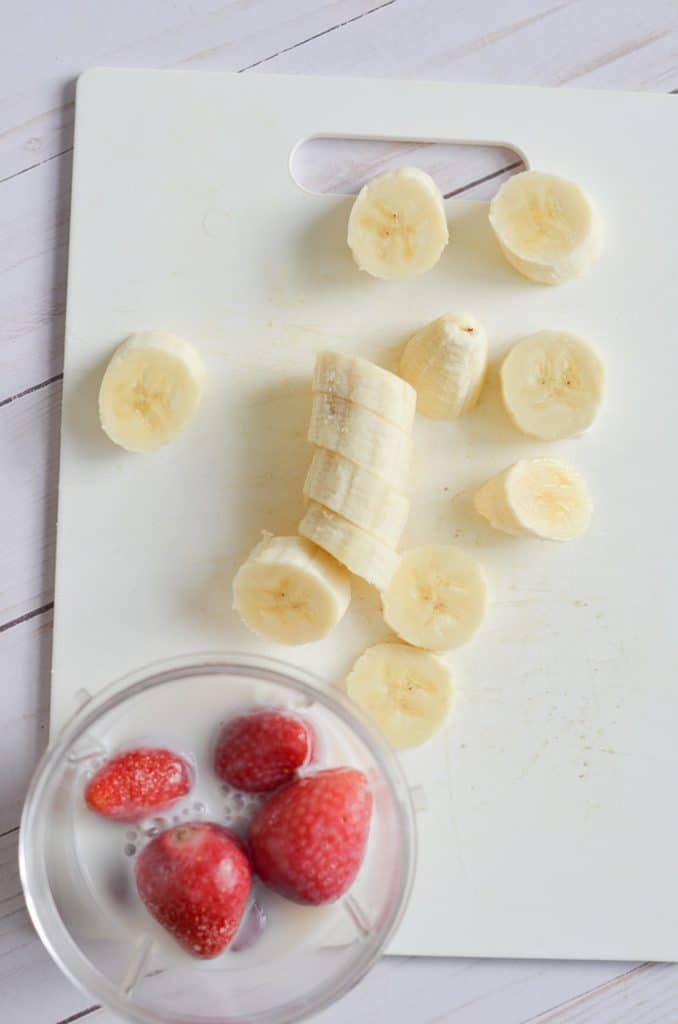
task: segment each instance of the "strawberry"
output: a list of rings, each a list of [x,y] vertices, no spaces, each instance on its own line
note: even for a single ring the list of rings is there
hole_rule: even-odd
[[[362,772],[347,767],[321,771],[291,782],[266,802],[254,818],[249,835],[250,852],[254,869],[265,884],[278,893],[298,903],[318,905],[335,901],[351,886],[362,863],[369,832],[372,799],[367,778]]]
[[[210,822],[194,822],[174,827],[157,836],[145,847],[137,859],[135,869],[137,890],[148,911],[191,956],[207,959],[215,957],[225,949],[236,934],[248,902],[251,885],[251,869],[241,843],[228,829]]]
[[[109,819],[125,822],[137,822],[151,813],[161,811],[189,792],[192,786],[192,772],[188,763],[176,754],[164,749],[138,748],[119,754],[104,764],[89,781],[85,790],[85,801],[91,810]]]
[[[312,761],[315,744],[315,736],[310,724],[293,713],[270,709],[252,711],[229,720],[222,728],[218,738],[215,754],[215,771],[220,778],[234,788],[251,793],[271,792],[292,779],[298,768]]]

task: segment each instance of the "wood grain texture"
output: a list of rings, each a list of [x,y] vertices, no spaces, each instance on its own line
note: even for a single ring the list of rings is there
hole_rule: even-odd
[[[98,64],[318,74],[365,75],[671,91],[678,89],[678,8],[673,0],[619,0],[613,6],[593,0],[520,0],[501,6],[490,0],[392,0],[386,3],[333,0],[266,0],[224,3],[217,0],[120,0],[114,5],[72,0],[66,5],[30,0],[23,4],[4,4],[0,54],[0,404],[0,466],[4,475],[0,513],[0,628],[1,691],[0,718],[4,732],[0,779],[0,1007],[12,1007],[12,1024],[54,1024],[76,1015],[107,1024],[115,1019],[106,1010],[87,1012],[92,1003],[62,977],[31,930],[18,887],[16,848],[20,803],[45,732],[51,621],[50,603],[54,533],[59,396],[63,323],[74,77],[85,67]],[[572,964],[386,960],[340,1005],[317,1018],[325,1024],[387,1016],[397,1023],[552,1022],[559,1024],[653,1024],[677,1019],[678,968],[666,965]],[[371,143],[358,154],[350,147],[325,147],[308,167],[318,190],[354,191],[372,173],[407,160],[430,166],[449,192],[500,168],[493,152],[486,165],[478,154],[443,154],[393,143]],[[464,194],[484,198],[489,185],[482,182]]]
[[[84,0],[70,0],[66,6],[48,4],[40,0],[32,0],[13,12],[12,43],[0,82],[0,181],[54,158],[72,146],[73,106],[76,76],[88,66],[150,67],[210,67],[234,71],[258,65],[290,49],[345,25],[378,6],[379,0],[297,0],[293,3],[264,0],[254,3],[230,2],[225,4],[207,0],[173,2],[124,0],[113,5],[93,5]],[[41,31],[37,48],[35,26],[39,23]]]
[[[538,1016],[532,1024],[637,1024],[670,1024],[676,1020],[678,1004],[678,968],[673,964],[640,964],[618,978],[610,981],[590,992],[565,1002]]]
[[[73,76],[90,63],[230,70],[252,67],[252,73],[350,74],[554,85],[559,84],[664,90],[677,87],[678,18],[673,0],[658,0],[640,9],[634,0],[618,0],[612,20],[595,0],[551,4],[538,0],[518,0],[510,5],[496,5],[490,1],[455,3],[453,13],[446,0],[419,2],[299,4],[231,4],[216,12],[202,6],[195,21],[175,23],[155,34],[122,39],[131,29],[124,12],[107,38],[113,49],[105,51],[102,40],[110,27],[105,18],[100,32],[87,16],[85,37],[72,30],[87,2],[75,0],[68,6],[73,16],[54,26],[56,48],[65,53],[63,75],[43,73],[38,86],[5,97],[0,107],[0,179],[17,175],[28,179],[0,205],[0,238],[6,232],[26,238],[26,252],[1,297],[9,318],[0,327],[0,400],[60,372],[65,280],[65,254],[72,137]],[[318,159],[311,187],[344,192],[354,191],[373,173],[415,157],[412,147],[380,142],[363,146],[359,155],[351,146],[327,147]],[[456,150],[446,153],[417,149],[416,160],[432,170],[447,194],[497,169],[496,155]],[[468,196],[486,199],[499,182],[493,181],[490,188],[478,188]],[[30,201],[33,194],[40,198],[35,209]],[[265,30],[253,31],[259,21]]]
[[[63,334],[66,293],[68,223],[72,156],[68,153],[58,161],[44,164],[0,184],[0,303],[3,313],[0,323],[0,412],[9,398],[61,372],[63,357]]]
[[[474,198],[490,199],[505,176],[525,168],[521,156],[515,151],[499,146],[436,143],[426,144],[356,139],[315,138],[307,140],[295,151],[292,170],[297,182],[307,189],[320,193],[354,194],[376,174],[394,166],[413,165],[426,171],[433,177],[444,196],[467,194],[475,188]]]
[[[0,463],[2,467],[4,492],[0,508],[0,562],[4,568],[0,587],[0,628],[47,604],[52,598],[53,565],[56,530],[56,506],[60,404],[60,382],[56,381],[0,407]]]
[[[47,740],[49,700],[49,669],[51,649],[52,614],[49,610],[0,633],[0,664],[2,668],[2,683],[6,697],[0,703],[0,732],[2,736],[2,746],[0,780],[0,835],[17,826],[20,819],[22,801],[34,766]]]
[[[56,1024],[92,1005],[92,1001],[68,983],[44,949],[32,926],[23,902],[17,862],[18,832],[14,831],[0,836],[0,1008],[3,1012],[2,1019],[15,1024]]]

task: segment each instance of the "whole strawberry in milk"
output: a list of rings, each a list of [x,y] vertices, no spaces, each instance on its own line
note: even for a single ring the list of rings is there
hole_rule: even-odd
[[[85,790],[85,800],[89,809],[103,817],[116,821],[135,822],[154,812],[158,812],[166,809],[191,790],[193,781],[191,767],[181,756],[162,748],[135,748],[116,755],[104,764],[89,781]]]
[[[362,772],[351,768],[336,768],[318,772],[289,783],[266,802],[254,818],[249,835],[250,850],[254,869],[264,883],[276,892],[298,903],[315,905],[333,902],[343,895],[353,882],[362,863],[368,839],[372,807],[372,799],[367,778]]]
[[[299,768],[307,764],[314,758],[315,736],[311,724],[296,714],[276,709],[259,709],[241,714],[226,722],[220,731],[215,753],[215,771],[220,778],[234,788],[251,793],[264,793],[272,791],[294,778]]]
[[[225,949],[236,934],[248,901],[251,885],[251,872],[248,860],[238,839],[226,828],[211,822],[194,822],[176,826],[154,838],[143,850],[136,861],[135,873],[138,892],[148,911],[190,955],[204,959],[215,957]]]

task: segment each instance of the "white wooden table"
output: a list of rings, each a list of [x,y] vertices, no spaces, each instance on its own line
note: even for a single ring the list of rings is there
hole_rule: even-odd
[[[672,0],[347,0],[65,0],[0,0],[0,567],[0,1020],[12,1024],[61,1024],[82,1019],[111,1024],[115,1017],[95,1006],[60,975],[32,930],[21,895],[16,858],[21,803],[34,764],[46,741],[49,681],[62,350],[75,75],[91,65],[173,67],[267,72],[405,77],[447,80],[618,88],[678,92],[678,1]],[[678,1020],[678,965],[385,959],[347,999],[316,1019],[324,1024],[388,1018],[394,1024],[525,1024],[529,1022],[644,1024]],[[492,194],[515,160],[510,153],[368,142],[358,146],[323,144],[302,159],[305,182],[322,191],[353,191],[364,179],[396,159],[429,167],[446,192],[484,198]]]

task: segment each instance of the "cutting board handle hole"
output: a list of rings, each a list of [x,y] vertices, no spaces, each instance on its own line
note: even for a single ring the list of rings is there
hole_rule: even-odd
[[[357,193],[366,182],[382,171],[399,166],[416,166],[430,173],[446,198],[453,197],[490,200],[504,180],[527,167],[523,155],[505,144],[490,145],[467,142],[444,143],[371,138],[314,136],[299,142],[290,155],[290,172],[296,184],[304,190],[316,194],[331,194],[348,195]]]

